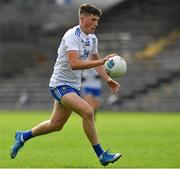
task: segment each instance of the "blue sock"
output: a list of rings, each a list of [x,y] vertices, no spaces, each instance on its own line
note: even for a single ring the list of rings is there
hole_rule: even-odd
[[[96,144],[98,145],[93,145],[93,148],[97,156],[99,157],[104,151],[101,146],[100,144]]]
[[[22,138],[25,142],[26,141],[32,138],[33,137],[32,132],[33,131],[29,130],[24,132],[23,133]]]

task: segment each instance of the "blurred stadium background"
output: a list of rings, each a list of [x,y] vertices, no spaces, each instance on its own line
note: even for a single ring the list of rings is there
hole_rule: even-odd
[[[179,20],[180,14],[180,0],[114,0],[101,2],[97,0],[91,0],[87,1],[75,0],[1,0],[0,3],[0,109],[51,109],[52,99],[48,91],[48,85],[50,77],[56,57],[56,52],[62,36],[68,28],[78,23],[77,16],[78,7],[82,3],[89,2],[101,7],[104,13],[96,33],[99,40],[99,48],[100,56],[114,52],[118,53],[127,60],[128,70],[126,76],[119,80],[123,89],[117,95],[111,96],[109,91],[105,83],[103,85],[102,109],[108,110],[129,111],[135,111],[180,112],[180,24]]]

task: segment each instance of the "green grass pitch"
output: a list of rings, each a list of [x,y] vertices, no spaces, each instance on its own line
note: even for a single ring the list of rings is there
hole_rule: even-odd
[[[100,111],[97,115],[96,125],[98,130],[102,146],[106,149],[111,148],[112,152],[120,152],[124,155],[116,163],[108,165],[108,168],[176,168],[180,167],[180,114],[176,113],[134,113],[126,112],[116,113],[109,112],[104,113]],[[81,119],[78,115],[72,114],[69,120],[64,127],[62,131],[53,133],[35,138],[26,143],[23,149],[14,160],[10,159],[9,154],[9,148],[14,142],[14,135],[15,131],[21,129],[26,130],[49,118],[51,114],[50,112],[20,112],[0,111],[0,168],[98,168],[102,167],[97,159],[91,146],[86,138],[82,128]]]

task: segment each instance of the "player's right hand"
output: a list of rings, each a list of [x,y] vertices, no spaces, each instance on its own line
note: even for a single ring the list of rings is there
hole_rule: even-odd
[[[107,80],[107,83],[111,89],[112,93],[117,93],[120,89],[120,84],[114,80],[110,78]]]

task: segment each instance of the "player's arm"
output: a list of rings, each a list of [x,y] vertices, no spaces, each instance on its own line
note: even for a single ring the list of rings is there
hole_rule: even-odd
[[[101,77],[103,79],[106,81],[108,81],[109,77],[110,78],[106,73],[103,65],[101,65],[96,67],[95,68],[95,69]],[[90,58],[92,60],[100,60],[100,59],[98,54],[92,54]]]
[[[83,60],[79,59],[79,52],[75,50],[69,50],[71,51],[67,51],[67,54],[71,68],[73,69],[71,70],[80,70],[92,68],[98,66],[102,65],[109,59],[105,58],[96,60]]]
[[[96,70],[99,75],[106,81],[108,85],[111,89],[112,92],[115,93],[119,91],[120,87],[119,83],[118,83],[109,77],[106,73],[103,65],[102,65],[95,67]],[[98,60],[100,59],[98,54],[92,54],[91,56],[91,60]],[[109,55],[108,55],[105,57],[108,61],[108,57],[109,58],[113,56],[118,55],[116,54],[111,54]]]

